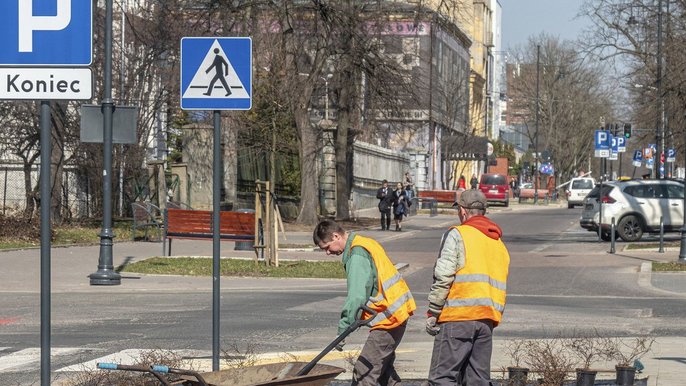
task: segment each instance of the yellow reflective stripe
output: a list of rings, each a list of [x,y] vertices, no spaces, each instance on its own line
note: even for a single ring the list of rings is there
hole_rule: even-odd
[[[445,304],[448,307],[461,307],[480,306],[484,306],[491,307],[502,313],[504,310],[504,305],[495,302],[489,298],[472,298],[470,299],[448,299]]]
[[[454,282],[457,283],[478,282],[487,283],[491,286],[497,289],[504,291],[506,290],[506,283],[501,281],[496,280],[485,274],[459,274],[455,276]]]
[[[404,304],[413,299],[412,294],[408,291],[393,303],[388,306],[386,310],[377,314],[368,324],[369,326],[373,326],[383,321],[391,316],[403,306]],[[372,303],[370,299],[367,304],[371,308]]]
[[[401,276],[400,273],[397,273],[391,277],[384,282],[382,283],[382,287],[387,290],[397,283],[401,280]]]

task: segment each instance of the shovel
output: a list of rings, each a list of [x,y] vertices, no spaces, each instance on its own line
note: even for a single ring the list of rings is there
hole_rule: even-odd
[[[346,330],[337,337],[321,352],[310,362],[303,367],[297,374],[299,376],[308,374],[323,357],[327,354],[349,335],[360,327],[370,322],[378,313],[365,305],[363,305],[356,311],[355,322],[349,326]],[[368,319],[361,319],[362,312],[366,311],[372,315]]]

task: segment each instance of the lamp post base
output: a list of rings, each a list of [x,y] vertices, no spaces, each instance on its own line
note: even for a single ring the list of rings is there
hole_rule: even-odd
[[[106,269],[99,269],[98,271],[89,275],[90,281],[90,285],[121,285],[121,275],[116,272],[112,270]]]

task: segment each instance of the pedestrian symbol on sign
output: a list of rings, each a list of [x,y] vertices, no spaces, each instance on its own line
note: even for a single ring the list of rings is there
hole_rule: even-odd
[[[212,65],[204,72],[208,73],[214,68],[216,72],[215,76],[213,77],[207,90],[204,95],[210,96],[217,80],[219,80],[226,91],[225,97],[231,95],[231,90],[226,81],[225,77],[229,75],[228,65],[227,61],[219,54],[220,49],[216,48],[212,51],[216,54],[215,59],[214,58]]]
[[[237,75],[235,70],[230,61],[217,40],[215,40],[194,75],[190,83],[184,92],[182,98],[216,98],[237,99],[250,98],[243,84]],[[220,96],[213,96],[213,90],[224,88],[225,93]]]

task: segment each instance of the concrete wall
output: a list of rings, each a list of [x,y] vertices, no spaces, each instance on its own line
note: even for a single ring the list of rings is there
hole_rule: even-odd
[[[390,150],[385,148],[370,144],[361,142],[354,142],[353,167],[352,211],[368,208],[376,207],[378,203],[378,199],[376,199],[376,190],[381,186],[382,180],[387,179],[390,187],[394,187],[395,183],[403,181],[404,173],[410,169],[410,156],[404,153]]]

